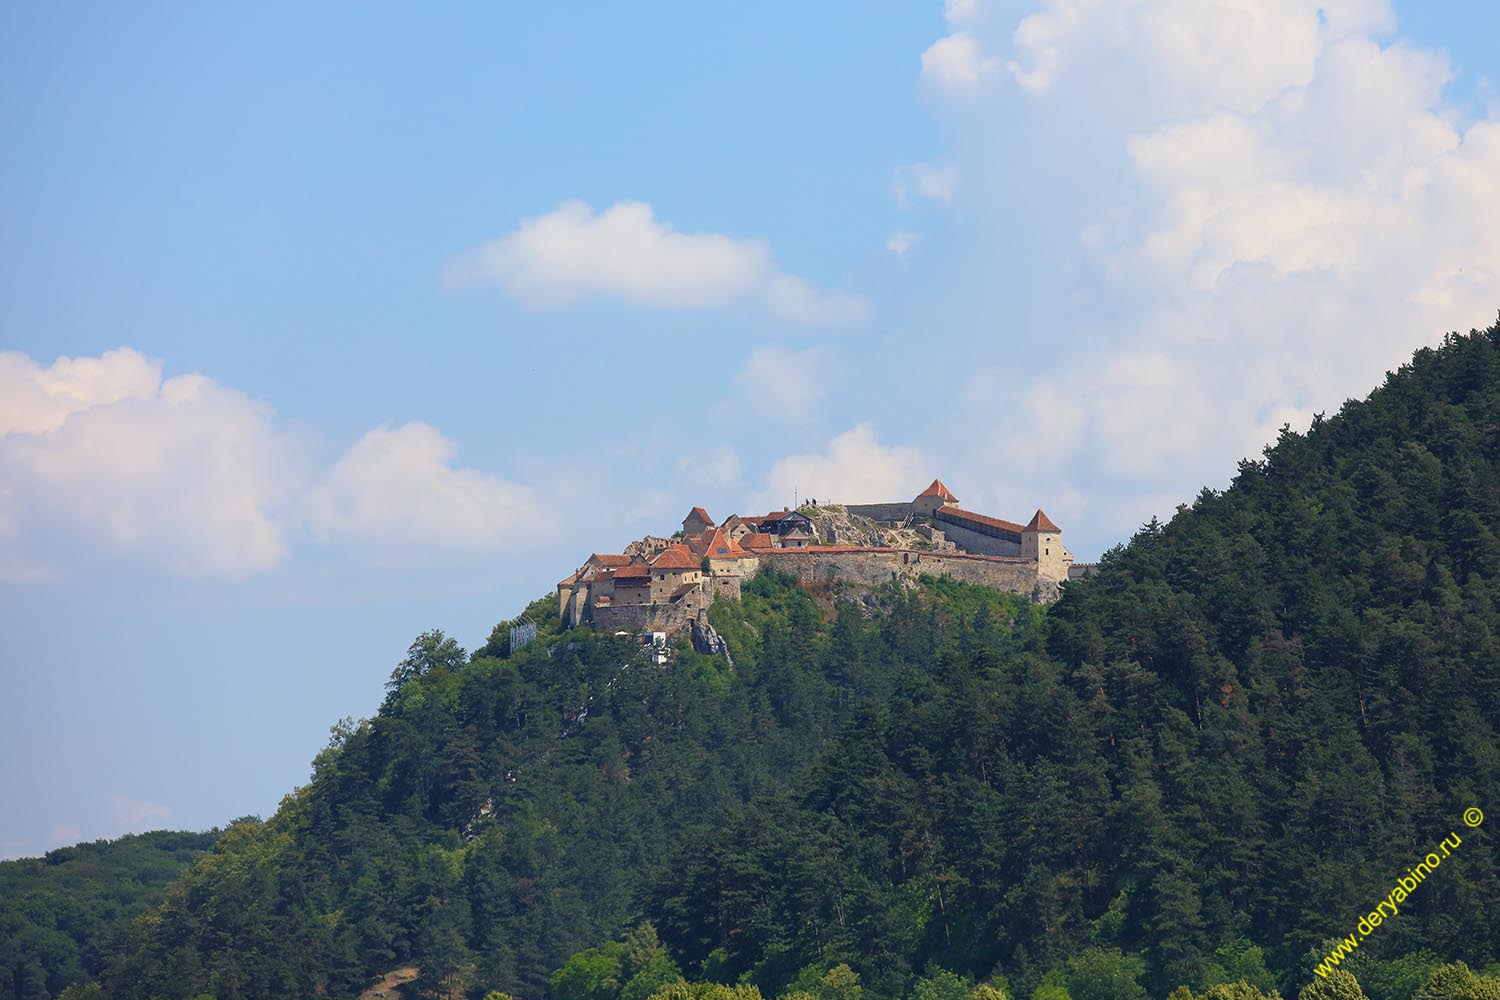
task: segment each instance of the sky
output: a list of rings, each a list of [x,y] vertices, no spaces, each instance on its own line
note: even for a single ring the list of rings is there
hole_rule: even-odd
[[[692,505],[721,518],[815,498],[853,502],[910,499],[937,475],[971,508],[1021,522],[1044,508],[1078,559],[1088,561],[1207,488],[1220,489],[1279,432],[1365,395],[1417,348],[1494,321],[1500,302],[1500,6],[1352,0],[832,0],[826,3],[497,5],[297,4],[12,4],[0,9],[0,696],[0,858],[151,828],[201,829],[272,811],[301,782],[337,719],[373,715],[391,670],[418,633],[439,627],[470,649],[594,552],[674,529]]]

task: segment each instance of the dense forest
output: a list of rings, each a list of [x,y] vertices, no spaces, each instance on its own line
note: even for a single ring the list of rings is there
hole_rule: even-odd
[[[525,1000],[887,1000],[1161,1000],[1250,1000],[1280,992],[1313,1000],[1500,1000],[1500,839],[1463,823],[1464,809],[1500,805],[1500,326],[1421,351],[1375,392],[1243,462],[1227,491],[1204,491],[1167,523],[1151,522],[1047,610],[1011,596],[936,579],[911,590],[805,589],[769,573],[709,611],[734,660],[681,647],[659,667],[630,639],[559,629],[549,599],[527,610],[542,626],[537,642],[510,651],[505,623],[472,655],[438,631],[419,636],[397,667],[376,717],[337,725],[310,778],[267,822],[239,821],[106,951],[101,992],[119,1000],[354,996],[383,971],[415,963],[433,995],[504,993]],[[1312,970],[1450,832],[1463,843],[1328,977]],[[19,976],[0,986],[0,1000],[44,996]]]
[[[0,997],[43,997],[57,994],[70,984],[91,980],[102,973],[106,959],[105,948],[134,918],[159,901],[168,885],[191,863],[211,849],[219,831],[203,833],[145,833],[58,849],[42,857],[0,862]]]

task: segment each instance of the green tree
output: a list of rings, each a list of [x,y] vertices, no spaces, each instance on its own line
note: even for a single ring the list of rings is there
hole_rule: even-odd
[[[1139,980],[1145,974],[1145,963],[1137,957],[1124,954],[1117,949],[1090,948],[1071,959],[1065,965],[1067,988],[1071,1000],[1144,1000],[1146,993]]]
[[[550,979],[551,995],[555,1000],[615,1000],[621,988],[622,956],[625,946],[615,942],[600,948],[591,948],[573,955]]]
[[[1329,972],[1327,976],[1313,980],[1298,993],[1298,1000],[1365,1000],[1365,995],[1355,977],[1349,972],[1340,969],[1336,969]]]
[[[1414,1000],[1500,1000],[1500,980],[1474,972],[1464,962],[1460,961],[1440,966],[1434,971],[1414,995]]]
[[[911,1000],[967,1000],[972,987],[971,982],[949,970],[938,968],[929,971],[926,976],[918,979],[913,986],[910,994]]]

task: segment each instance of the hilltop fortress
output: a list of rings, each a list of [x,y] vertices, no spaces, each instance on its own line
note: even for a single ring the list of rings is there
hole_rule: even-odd
[[[560,616],[566,628],[586,623],[601,631],[679,632],[693,625],[718,596],[739,597],[742,583],[767,566],[808,582],[843,580],[868,586],[923,576],[945,576],[1028,596],[1039,603],[1055,600],[1074,560],[1061,541],[1061,530],[1039,508],[1025,526],[966,510],[940,480],[936,480],[912,501],[842,506],[816,503],[757,516],[732,515],[717,525],[702,507],[694,507],[682,521],[682,530],[671,538],[647,536],[618,554],[595,554],[557,587]]]

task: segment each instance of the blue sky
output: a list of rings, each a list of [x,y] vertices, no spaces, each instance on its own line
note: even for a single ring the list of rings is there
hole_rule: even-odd
[[[417,632],[439,626],[470,647],[593,552],[672,527],[694,503],[721,517],[810,495],[855,501],[906,498],[939,474],[969,506],[1019,520],[1044,506],[1080,558],[1093,558],[1147,519],[1226,481],[1276,430],[1366,392],[1415,348],[1491,320],[1500,306],[1500,144],[1494,7],[1346,0],[947,2],[549,7],[342,5],[20,7],[0,13],[0,574],[0,760],[0,857],[156,826],[200,828],[276,808],[341,716],[373,713],[391,667]]]

